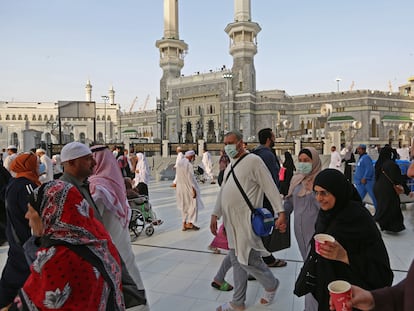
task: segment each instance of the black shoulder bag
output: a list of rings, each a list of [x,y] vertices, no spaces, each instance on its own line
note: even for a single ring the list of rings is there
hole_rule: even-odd
[[[296,296],[300,297],[314,291],[316,286],[317,272],[318,256],[312,247],[306,259],[295,283],[294,292]]]

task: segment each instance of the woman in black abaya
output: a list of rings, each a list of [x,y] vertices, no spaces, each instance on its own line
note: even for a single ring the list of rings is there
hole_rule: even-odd
[[[335,169],[325,169],[316,176],[313,187],[317,200],[320,204],[320,209],[315,227],[317,233],[327,233],[335,238],[335,242],[326,242],[321,245],[321,249],[317,264],[316,287],[312,292],[319,304],[318,311],[329,311],[329,296],[327,285],[334,280],[344,280],[368,290],[392,285],[393,275],[390,265],[388,254],[380,233],[368,210],[364,207],[356,190],[341,172]],[[314,244],[311,251],[314,252]]]
[[[378,160],[375,165],[375,176],[374,193],[377,203],[377,207],[375,215],[375,219],[380,226],[381,230],[384,230],[392,232],[399,232],[405,229],[403,220],[403,216],[400,205],[401,204],[399,195],[395,190],[393,185],[403,185],[404,193],[408,195],[410,190],[405,183],[399,167],[395,162],[396,158],[395,153],[391,147],[386,146],[381,149]]]

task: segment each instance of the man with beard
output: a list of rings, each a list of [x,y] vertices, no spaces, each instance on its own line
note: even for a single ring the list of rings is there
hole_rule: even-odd
[[[270,172],[272,176],[273,180],[279,190],[280,186],[279,175],[280,165],[279,161],[273,149],[275,142],[275,135],[271,128],[263,128],[258,133],[259,141],[260,145],[251,151],[259,156],[263,161]],[[275,258],[271,253],[269,256],[263,257],[264,262],[270,267],[283,267],[287,265],[287,262],[284,260]],[[272,207],[269,201],[265,195],[263,203],[263,207],[267,208],[271,211],[273,211]],[[269,249],[269,245],[264,240],[264,244],[267,249]]]

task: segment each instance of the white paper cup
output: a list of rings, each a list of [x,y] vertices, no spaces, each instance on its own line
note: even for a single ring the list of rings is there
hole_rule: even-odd
[[[351,299],[352,295],[351,288],[351,284],[346,281],[341,280],[337,280],[330,283],[329,282],[328,288],[330,295],[336,311],[351,311],[351,308],[346,307],[346,303]]]
[[[317,234],[314,236],[315,244],[315,250],[319,255],[320,253],[320,245],[324,243],[327,241],[334,242],[335,240],[336,239],[332,236],[328,234],[327,234],[319,233],[321,234]]]

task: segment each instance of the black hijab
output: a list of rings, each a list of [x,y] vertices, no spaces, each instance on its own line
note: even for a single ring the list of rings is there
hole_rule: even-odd
[[[285,155],[285,159],[283,163],[283,167],[288,168],[286,169],[290,168],[292,171],[296,171],[296,168],[294,164],[294,161],[290,152],[286,151],[285,150],[284,157]]]
[[[346,178],[341,172],[335,169],[324,169],[315,177],[314,186],[320,186],[332,194],[336,199],[335,205],[332,209],[325,211],[321,209],[319,211],[316,233],[323,232],[335,217],[339,213],[348,206],[348,205],[352,200],[358,205],[362,205],[362,201],[356,189]]]
[[[391,160],[395,162],[396,158],[395,154],[394,149],[389,146],[384,146],[380,151],[380,153],[378,159],[375,164],[375,179],[378,180],[381,174],[383,166],[383,164],[387,161]]]
[[[325,169],[315,177],[314,184],[325,189],[335,196],[336,201],[334,207],[327,211],[320,210],[318,216],[315,227],[317,233],[326,233],[331,235],[346,249],[350,265],[346,264],[340,261],[332,260],[320,257],[317,266],[317,287],[313,293],[319,304],[319,311],[328,310],[329,302],[329,294],[327,288],[328,283],[336,279],[341,279],[369,290],[391,285],[393,277],[387,252],[380,233],[372,217],[363,204],[355,188],[342,173],[335,169]]]

